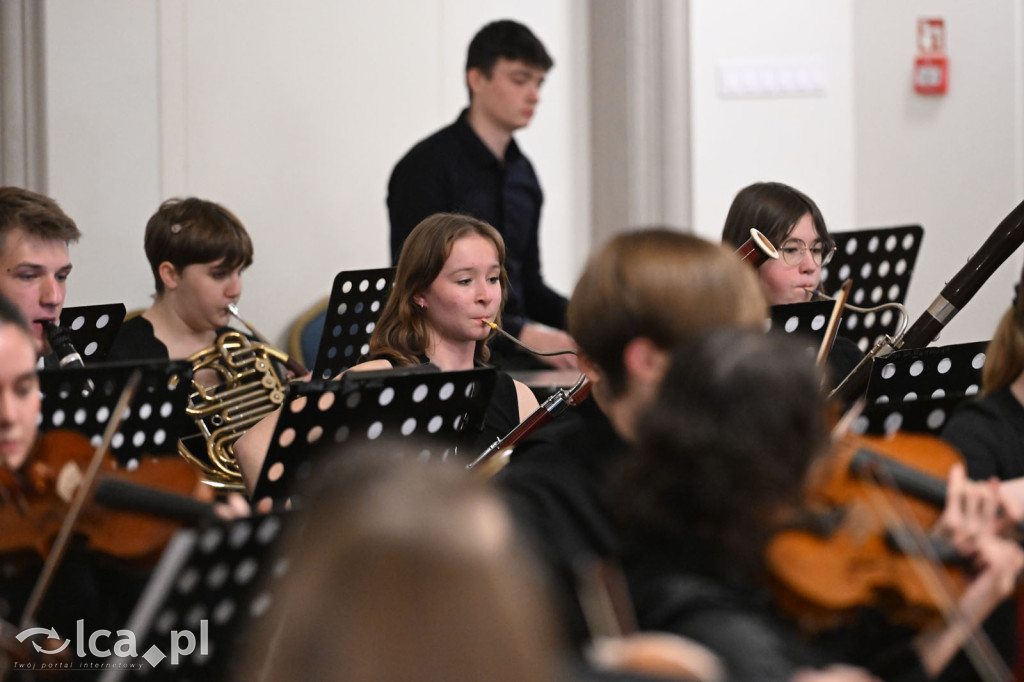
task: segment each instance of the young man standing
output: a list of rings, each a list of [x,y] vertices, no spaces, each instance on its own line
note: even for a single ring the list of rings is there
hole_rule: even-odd
[[[562,330],[565,324],[566,299],[546,285],[541,275],[538,232],[543,195],[534,169],[513,138],[513,132],[528,125],[539,103],[541,85],[553,62],[541,42],[525,25],[504,19],[484,26],[472,40],[467,54],[466,79],[470,102],[455,122],[415,145],[395,166],[388,187],[392,261],[396,263],[406,237],[421,220],[437,212],[465,213],[492,224],[502,234],[507,250],[507,266],[511,287],[503,315],[505,330],[541,351],[572,348],[572,339]],[[496,347],[506,368],[529,365],[529,357],[516,364],[514,347],[498,343]],[[560,367],[575,367],[572,355],[550,357],[550,364]]]
[[[58,324],[66,293],[66,281],[72,269],[68,246],[79,239],[80,232],[73,220],[64,213],[55,201],[42,195],[18,187],[0,187],[0,293],[14,304],[29,324],[37,352],[44,357],[49,357],[50,349],[43,327],[43,321]]]

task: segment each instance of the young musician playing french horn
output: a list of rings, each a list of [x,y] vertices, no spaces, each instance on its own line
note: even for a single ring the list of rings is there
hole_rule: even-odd
[[[156,292],[153,304],[141,314],[126,321],[121,327],[108,356],[109,361],[186,358],[203,349],[210,347],[229,324],[231,317],[228,306],[237,302],[242,292],[241,272],[253,262],[253,245],[245,227],[233,213],[216,203],[196,198],[166,200],[147,222],[144,242],[145,250],[154,278]]]
[[[488,341],[495,333],[485,320],[498,324],[508,288],[504,243],[499,233],[487,223],[465,215],[440,213],[427,217],[415,227],[406,240],[399,258],[393,287],[370,339],[369,359],[350,369],[354,371],[376,370],[431,363],[445,371],[467,370],[486,363],[489,357]],[[498,437],[504,436],[539,406],[530,388],[499,371],[498,381],[485,415],[484,429],[476,443],[481,452]],[[235,443],[235,453],[250,493],[257,481],[277,419],[275,412],[254,426]]]

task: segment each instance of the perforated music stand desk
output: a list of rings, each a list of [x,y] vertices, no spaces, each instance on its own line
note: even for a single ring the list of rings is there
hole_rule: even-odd
[[[978,393],[981,383],[981,376],[988,342],[972,342],[962,344],[897,351],[875,360],[866,394],[867,406],[855,425],[855,430],[873,434],[884,434],[899,429],[912,432],[939,434],[951,411],[963,400]]]
[[[312,374],[313,378],[330,379],[357,363],[358,359],[369,351],[368,341],[390,292],[394,280],[395,268],[382,268],[339,272],[335,277],[322,333]]]
[[[270,607],[278,580],[287,573],[289,559],[276,553],[278,541],[290,521],[289,514],[270,513],[229,521],[214,522],[201,528],[178,531],[170,542],[126,625],[136,638],[138,658],[110,659],[129,662],[139,667],[106,671],[101,678],[105,682],[127,679],[216,681],[232,679],[244,642]],[[188,649],[186,631],[194,636],[194,650],[173,662],[173,632],[177,632],[179,652]]]
[[[848,302],[859,307],[873,307],[886,302],[904,303],[923,236],[923,228],[919,225],[901,226],[838,232],[832,233],[837,249],[832,261],[822,268],[822,287],[832,293],[847,279],[852,279],[853,285]],[[899,317],[892,310],[874,314],[862,314],[847,310],[839,333],[854,341],[863,353],[871,348],[879,337],[894,333]]]
[[[63,309],[60,318],[60,326],[68,332],[72,344],[82,357],[85,364],[101,362],[105,360],[126,314],[126,309],[124,303],[115,303],[87,306],[67,307]]]
[[[828,321],[834,308],[833,301],[814,301],[812,302],[789,304],[770,306],[769,331],[794,335],[798,338],[805,340],[809,350],[816,354],[824,339]]]
[[[371,451],[388,456],[442,459],[462,455],[481,425],[496,382],[496,372],[492,367],[452,372],[439,372],[432,365],[372,372],[349,372],[340,381],[322,382],[318,381],[294,385],[281,412],[252,498],[259,507],[267,497],[278,507],[287,502],[296,484],[309,477],[317,461],[325,451]],[[424,371],[425,366],[436,371]]]
[[[40,431],[62,428],[78,431],[98,444],[124,387],[134,370],[139,369],[142,373],[141,383],[111,444],[111,452],[121,465],[144,453],[148,455],[176,453],[178,438],[194,431],[195,427],[185,411],[191,384],[192,369],[189,362],[181,360],[143,363],[113,363],[74,369],[70,368],[39,371],[40,387],[43,394]]]

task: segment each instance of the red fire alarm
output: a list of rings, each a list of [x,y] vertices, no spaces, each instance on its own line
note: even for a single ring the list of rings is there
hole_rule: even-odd
[[[925,95],[943,95],[948,91],[949,69],[948,58],[945,51],[945,39],[944,20],[940,18],[923,18],[918,20],[918,32],[917,36],[918,54],[915,59],[913,75],[914,92]]]

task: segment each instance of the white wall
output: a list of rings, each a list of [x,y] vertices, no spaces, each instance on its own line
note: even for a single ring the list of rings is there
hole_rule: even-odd
[[[852,85],[854,55],[851,26],[852,0],[690,0],[691,90],[691,128],[693,195],[692,225],[696,233],[718,240],[731,200],[741,188],[753,182],[771,180],[788,183],[804,191],[818,203],[830,228],[845,229],[854,226],[854,145]],[[827,77],[823,93],[816,94],[745,97],[724,97],[719,94],[718,67],[722,62],[792,60],[822,60]]]
[[[756,180],[780,180],[806,191],[819,205],[832,231],[915,223],[923,224],[925,236],[906,303],[912,319],[920,315],[1007,213],[1024,198],[1024,1],[1006,0],[960,3],[953,0],[863,0],[821,3],[813,0],[691,0],[693,226],[700,235],[718,236],[731,199],[740,188]],[[823,94],[807,96],[721,97],[717,69],[722,61],[793,59],[820,57],[826,67],[827,83]],[[989,339],[1020,274],[1021,254],[1017,252],[944,331],[940,344]],[[944,17],[952,77],[948,96],[926,97],[913,94],[912,71],[918,17]]]
[[[76,264],[69,305],[123,300],[131,307],[146,306],[152,285],[142,251],[142,225],[163,197],[190,193],[221,201],[239,214],[255,236],[258,260],[247,276],[242,311],[271,337],[279,338],[290,318],[327,291],[335,271],[386,264],[385,184],[392,164],[410,145],[452,119],[466,100],[461,75],[465,47],[472,33],[487,20],[510,15],[532,26],[556,58],[539,115],[519,141],[535,163],[546,191],[542,253],[548,279],[568,293],[590,245],[589,101],[586,0],[386,0],[363,2],[240,0],[45,0],[49,190],[79,222],[86,236],[73,253]],[[772,179],[790,183],[816,198],[833,230],[920,222],[927,232],[907,303],[913,317],[919,314],[1024,193],[1024,71],[1022,0],[994,0],[965,4],[949,0],[832,0],[689,0],[692,228],[716,239],[733,195],[751,181]],[[732,98],[720,96],[716,69],[723,60],[820,59],[827,75],[824,91],[815,95]],[[953,76],[949,95],[939,98],[914,96],[909,79],[919,15],[945,17]],[[1007,301],[1022,258],[1017,253],[943,334],[943,343],[987,338]]]
[[[1024,198],[1024,111],[1020,105],[1024,84],[1022,0],[987,0],[965,4],[951,0],[911,0],[895,3],[884,0],[856,0],[854,15],[856,60],[855,105],[857,147],[855,180],[857,219],[865,227],[920,222],[926,232],[906,303],[913,317],[920,314],[991,233],[1002,218]],[[943,333],[940,344],[988,340],[1011,299],[1013,283],[1020,278],[1021,253],[1017,253],[995,274]],[[950,67],[950,88],[946,96],[925,97],[913,93],[911,75],[916,48],[916,24],[918,17],[942,17],[945,21]]]
[[[49,191],[76,220],[86,236],[72,251],[75,268],[67,305],[123,301],[131,308],[147,306],[153,285],[142,247],[144,223],[164,197],[193,194],[223,203],[241,217],[255,240],[256,262],[246,275],[241,312],[268,336],[281,340],[288,323],[303,309],[328,292],[338,270],[389,265],[385,193],[390,168],[411,145],[453,119],[467,100],[463,80],[465,51],[472,34],[487,21],[504,17],[523,21],[537,33],[555,59],[536,121],[517,138],[537,169],[546,194],[542,235],[542,257],[548,281],[568,294],[589,246],[589,183],[586,4],[583,0],[432,0],[378,0],[367,2],[220,0],[216,3],[191,0],[46,0]]]

